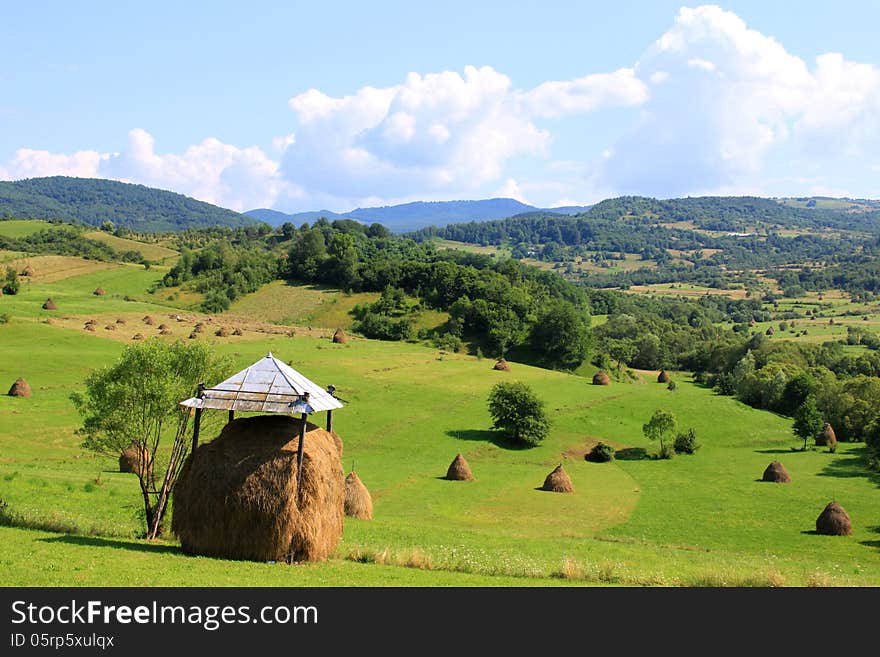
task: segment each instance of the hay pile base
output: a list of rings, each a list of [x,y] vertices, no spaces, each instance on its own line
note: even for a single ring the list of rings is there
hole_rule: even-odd
[[[570,493],[574,491],[571,481],[561,463],[546,477],[543,485],[542,490],[551,492]]]
[[[352,471],[345,477],[345,497],[344,510],[346,516],[363,519],[371,519],[373,510],[372,498],[368,490],[354,471]]]
[[[670,379],[669,375],[668,374],[665,370],[661,370],[659,374],[658,373],[657,382],[660,383],[669,383]]]
[[[149,461],[146,449],[142,445],[138,445],[136,442],[132,442],[120,455],[119,460],[119,471],[127,473],[143,474],[145,467],[148,471],[152,471],[152,465]]]
[[[768,465],[763,474],[762,481],[780,483],[787,483],[791,482],[791,477],[783,465],[778,461],[773,461]]]
[[[852,529],[851,519],[841,505],[832,501],[825,508],[816,519],[816,532],[820,534],[831,535],[852,535]]]
[[[20,376],[12,385],[7,394],[8,396],[21,397],[32,397],[32,390],[28,383]]]
[[[818,433],[815,439],[815,445],[833,447],[837,444],[836,434],[831,424],[826,422],[823,426],[822,430]]]
[[[453,460],[447,470],[446,479],[458,481],[468,481],[473,480],[473,475],[468,463],[459,452]]]
[[[237,419],[227,424],[216,439],[201,445],[188,457],[174,491],[172,528],[186,553],[245,560],[294,562],[324,560],[334,551],[342,535],[345,503],[344,478],[339,450],[333,436],[322,428],[308,423],[304,445],[303,476],[300,501],[297,506],[297,452],[301,421],[282,415],[264,415]]]
[[[502,358],[497,361],[493,367],[494,370],[503,371],[510,371],[510,366],[508,362],[503,358]]]
[[[348,340],[347,336],[341,328],[337,328],[333,335],[332,340],[333,343],[345,344]]]
[[[51,297],[46,300],[42,306],[43,309],[48,310],[57,310],[57,306]]]
[[[104,289],[100,287],[97,287],[92,293],[96,296],[104,296],[106,293]]]
[[[598,371],[593,377],[592,381],[593,385],[610,385],[610,377],[603,371]]]
[[[147,315],[148,316],[144,316],[142,321],[147,325],[154,325],[154,320],[151,316]]]

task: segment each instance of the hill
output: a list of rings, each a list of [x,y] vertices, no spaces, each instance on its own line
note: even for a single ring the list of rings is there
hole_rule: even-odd
[[[22,180],[12,182],[0,181],[0,214],[8,217],[42,219],[58,219],[69,222],[99,226],[106,221],[111,221],[117,227],[128,228],[136,232],[151,232],[174,231],[214,226],[240,227],[255,224],[256,220],[239,213],[172,192],[140,185],[101,179],[91,179],[57,176]]]

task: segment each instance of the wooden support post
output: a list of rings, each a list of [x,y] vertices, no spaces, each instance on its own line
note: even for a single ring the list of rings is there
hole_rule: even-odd
[[[198,407],[195,411],[195,414],[193,426],[193,430],[192,447],[191,452],[194,454],[198,445],[201,415],[202,415],[202,409]]]
[[[234,410],[229,410],[228,415],[228,422],[232,422],[234,419]]]
[[[298,507],[302,481],[302,472],[303,458],[304,442],[307,429],[307,413],[302,413],[302,422],[297,453],[297,482],[296,501]]]
[[[327,413],[327,430],[328,432],[332,432],[332,410],[328,410]]]

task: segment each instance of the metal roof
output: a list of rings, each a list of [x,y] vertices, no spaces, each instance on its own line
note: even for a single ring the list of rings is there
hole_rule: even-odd
[[[330,393],[275,357],[269,352],[267,356],[215,386],[204,389],[201,397],[194,397],[180,402],[181,406],[193,408],[293,414],[319,412],[342,408],[343,404]]]

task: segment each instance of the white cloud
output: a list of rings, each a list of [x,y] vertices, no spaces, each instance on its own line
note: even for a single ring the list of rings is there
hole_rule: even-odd
[[[4,165],[0,165],[0,179],[13,180],[56,175],[78,177],[96,177],[101,161],[105,161],[111,156],[93,151],[80,151],[70,155],[60,154],[54,154],[48,151],[23,148],[16,151],[15,156]]]
[[[640,105],[648,99],[648,91],[644,82],[636,77],[633,68],[623,68],[609,74],[593,74],[569,81],[552,81],[544,83],[521,96],[528,112],[531,116],[552,118],[570,114],[588,112],[601,107],[623,107]]]
[[[519,184],[514,178],[508,178],[503,185],[494,196],[502,198],[511,198],[525,204],[531,204],[524,196]]]

